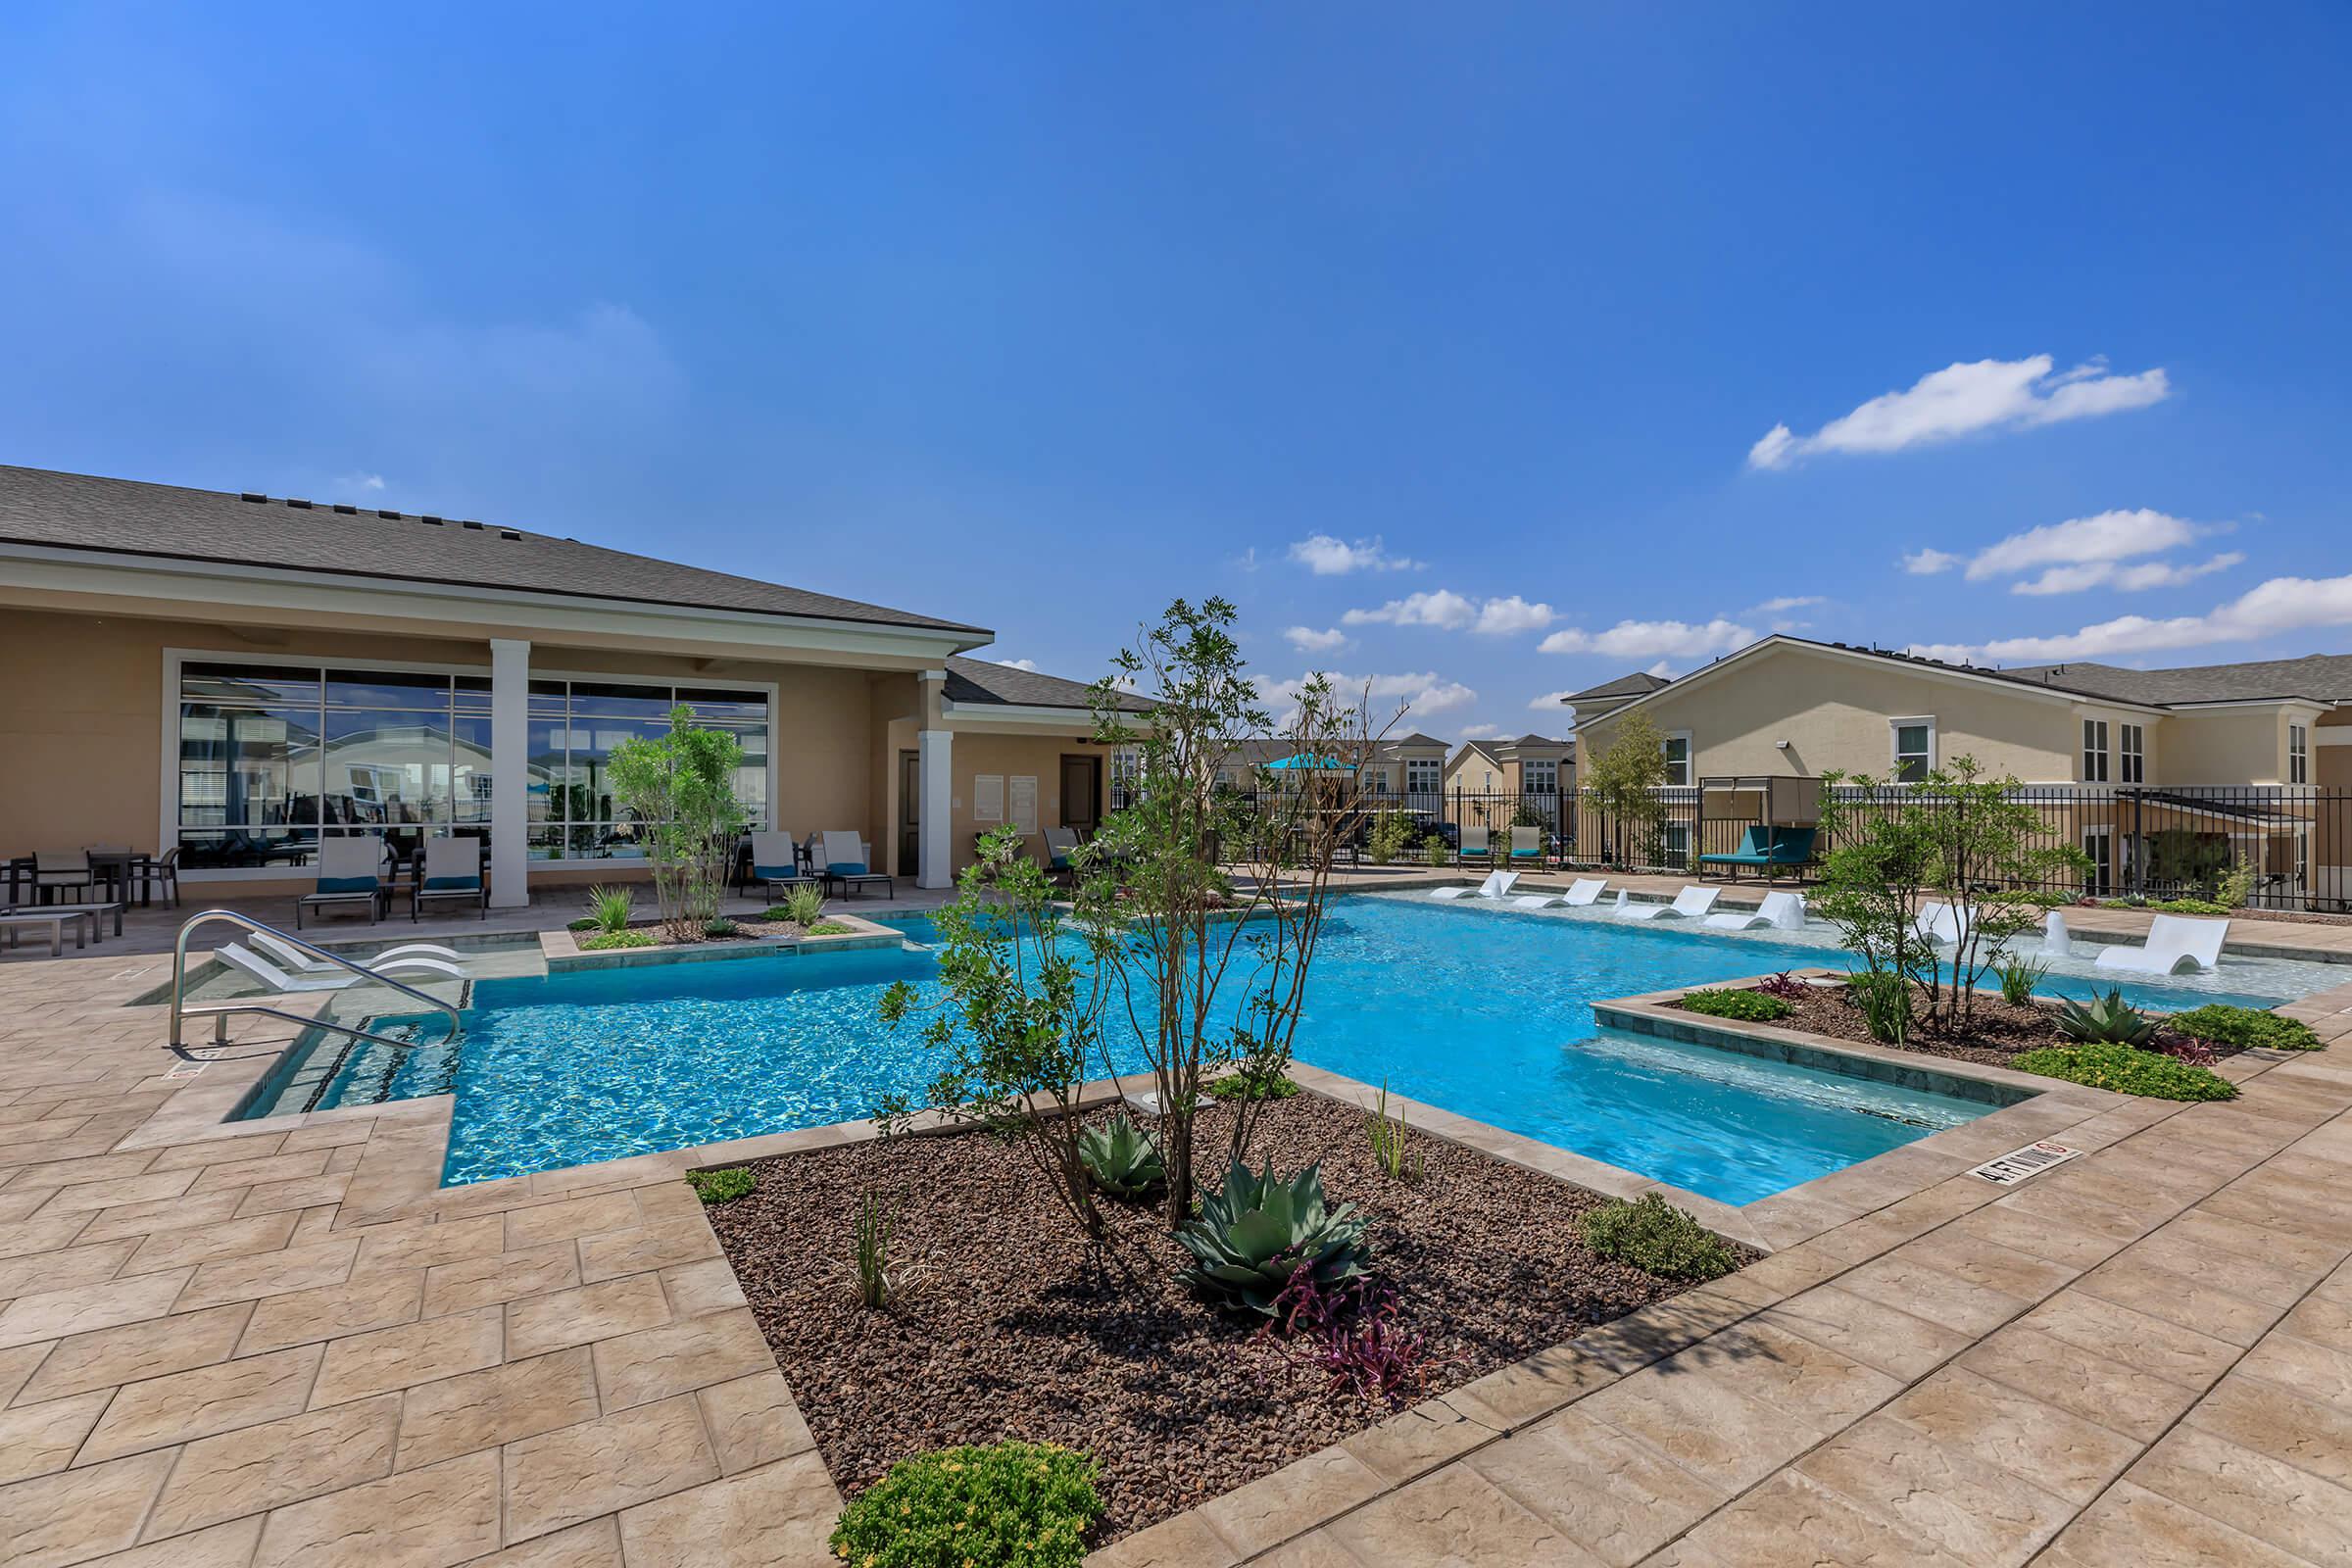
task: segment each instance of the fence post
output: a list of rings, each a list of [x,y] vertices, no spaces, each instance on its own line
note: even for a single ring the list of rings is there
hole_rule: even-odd
[[[2143,790],[2134,789],[2132,794],[2132,828],[2126,849],[2132,863],[2131,892],[2134,897],[2143,897],[2145,892],[2145,845],[2141,834]]]

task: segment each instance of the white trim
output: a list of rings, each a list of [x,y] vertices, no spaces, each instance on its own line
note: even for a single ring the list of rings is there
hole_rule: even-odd
[[[523,640],[495,638],[489,643],[492,655],[491,724],[491,869],[490,902],[497,906],[519,907],[528,906],[528,720],[531,644]]]
[[[178,818],[178,728],[182,664],[190,661],[334,669],[379,669],[392,672],[491,676],[492,665],[298,654],[253,649],[229,650],[164,647],[161,713],[159,847],[170,849],[182,831]],[[779,810],[778,785],[780,683],[710,676],[688,677],[532,666],[525,685],[526,717],[529,679],[722,688],[763,693],[768,707],[766,813],[772,826]],[[302,876],[304,866],[193,868],[181,871],[182,878],[195,883],[270,881]],[[528,820],[523,834],[527,871],[618,869],[645,865],[643,859],[598,858],[528,858]],[[454,823],[436,825],[488,827],[487,823]],[[493,746],[493,778],[497,777],[497,752]],[[499,792],[493,788],[494,814]]]
[[[1903,760],[1900,745],[1900,729],[1906,726],[1924,726],[1927,731],[1927,751],[1924,772],[1934,772],[1938,764],[1939,732],[1936,718],[1934,714],[1890,717],[1887,721],[1889,738],[1889,775],[1891,779],[1899,771]]]

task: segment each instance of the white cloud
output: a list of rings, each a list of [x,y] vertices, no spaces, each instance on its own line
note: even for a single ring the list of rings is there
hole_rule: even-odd
[[[1011,660],[995,660],[990,662],[1003,666],[1028,672],[1037,672],[1039,665],[1032,660],[1024,658]]]
[[[1427,715],[1470,706],[1477,701],[1477,691],[1432,672],[1364,675],[1329,672],[1326,676],[1336,697],[1349,705],[1361,700],[1368,704],[1376,726],[1400,705],[1417,714]],[[1263,699],[1268,703],[1289,702],[1294,709],[1275,712],[1276,727],[1288,722],[1308,675],[1286,679],[1262,675],[1252,677]]]
[[[2044,353],[2012,363],[1993,360],[1956,364],[1924,375],[1908,389],[1884,393],[1807,436],[1795,436],[1785,422],[1776,426],[1752,446],[1747,463],[1757,468],[1785,468],[1800,458],[1818,453],[1891,452],[1993,429],[2030,427],[2145,407],[2162,400],[2171,391],[2165,371],[2159,368],[2132,375],[2113,375],[2096,360],[2053,375],[2054,360]]]
[[[1960,564],[1963,558],[1958,555],[1929,548],[1905,554],[1902,563],[1905,572],[1916,575],[1935,575],[1945,571]]]
[[[1426,625],[1448,629],[1459,629],[1469,625],[1478,617],[1479,610],[1475,602],[1449,590],[1441,589],[1433,592],[1416,592],[1401,599],[1390,601],[1376,609],[1350,609],[1342,615],[1343,623],[1348,625],[1378,624]]]
[[[1547,711],[1555,711],[1567,702],[1572,693],[1563,689],[1562,691],[1542,694],[1531,701],[1528,706],[1529,710]]]
[[[1315,575],[1342,575],[1361,571],[1398,571],[1422,569],[1423,563],[1387,554],[1380,536],[1348,542],[1329,535],[1317,534],[1290,545],[1289,560],[1307,566]]]
[[[2082,591],[2100,585],[2120,592],[2134,592],[2181,585],[2242,564],[2245,558],[2241,553],[2226,552],[2194,564],[2153,562],[2125,564],[2102,562],[2080,565],[2052,566],[2037,576],[2011,584],[2013,594],[2043,596]]]
[[[2074,632],[2049,636],[1998,639],[1980,645],[1920,645],[1910,650],[1939,658],[2030,662],[2101,659],[2250,640],[2312,627],[2352,625],[2352,575],[2325,579],[2274,578],[2202,615],[2153,618],[2132,614],[2085,626]]]
[[[1494,737],[1501,733],[1500,726],[1489,723],[1480,723],[1464,726],[1457,730],[1457,737],[1465,741],[1478,740]]]
[[[1599,633],[1570,628],[1551,634],[1539,646],[1542,652],[1555,654],[1594,654],[1623,659],[1643,659],[1663,657],[1693,659],[1730,651],[1756,640],[1756,633],[1749,627],[1719,616],[1699,625],[1673,620],[1653,621],[1624,620]]]
[[[381,492],[386,488],[386,482],[380,474],[369,472],[357,472],[336,478],[332,483],[335,490],[339,492],[359,491]]]
[[[1645,670],[1646,673],[1657,678],[1671,680],[1675,673],[1667,660],[1660,660]]]
[[[1785,612],[1788,611],[1820,605],[1826,602],[1824,596],[1784,596],[1766,600],[1740,612],[1743,614],[1768,615]]]
[[[1294,648],[1309,653],[1332,652],[1348,647],[1350,640],[1346,633],[1336,628],[1317,630],[1301,625],[1286,628],[1283,635]]]
[[[1254,547],[1249,547],[1241,556],[1231,559],[1230,565],[1246,573],[1254,573],[1261,564]]]
[[[1557,617],[1549,604],[1532,603],[1517,595],[1478,601],[1446,589],[1414,593],[1373,609],[1349,609],[1341,616],[1345,625],[1386,624],[1430,626],[1450,630],[1468,629],[1484,635],[1505,635],[1540,629]]]
[[[2019,573],[2039,566],[2109,563],[2162,553],[2191,541],[2208,531],[2184,519],[2144,508],[2128,511],[2118,510],[2034,527],[2009,536],[1979,552],[1968,564],[1966,575],[1970,580]]]

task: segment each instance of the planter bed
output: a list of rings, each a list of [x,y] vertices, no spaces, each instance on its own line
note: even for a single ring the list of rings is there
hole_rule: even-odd
[[[1074,1229],[1021,1153],[979,1134],[903,1138],[760,1161],[754,1194],[709,1214],[835,1480],[854,1496],[900,1458],[948,1446],[1017,1439],[1082,1448],[1101,1461],[1105,1515],[1089,1538],[1095,1546],[1200,1503],[1362,1430],[1392,1413],[1383,1401],[1331,1394],[1323,1372],[1289,1361],[1258,1334],[1263,1319],[1219,1315],[1174,1280],[1189,1256],[1165,1232],[1157,1205],[1103,1204],[1127,1271],[1091,1264]],[[1377,1215],[1368,1233],[1375,1270],[1400,1288],[1404,1326],[1426,1337],[1432,1367],[1425,1394],[1439,1394],[1685,1288],[1596,1256],[1576,1238],[1575,1218],[1601,1201],[1594,1195],[1463,1148],[1414,1135],[1426,1171],[1418,1185],[1390,1184],[1373,1165],[1360,1112],[1309,1093],[1266,1106],[1250,1152],[1287,1173],[1319,1158],[1329,1199]],[[846,1279],[855,1204],[865,1192],[889,1194],[899,1212],[893,1262],[912,1275],[903,1300],[877,1313],[855,1301]],[[1201,1162],[1221,1176],[1231,1109],[1215,1104],[1200,1114]]]
[[[2053,1010],[2038,1006],[2019,1006],[1982,991],[1974,1002],[1974,1016],[1951,1032],[1915,1025],[1900,1050],[1987,1065],[2010,1066],[2014,1057],[2026,1052],[2076,1045],[2059,1031]],[[1792,1011],[1772,1025],[1859,1043],[1887,1046],[1870,1035],[1861,1010],[1843,983],[1808,986],[1803,997],[1787,997]],[[2181,1043],[2181,1037],[2161,1030],[2152,1045],[2156,1050]],[[2234,1054],[2238,1048],[2213,1041],[2208,1046],[2217,1058]],[[1925,992],[1918,993],[1917,1006],[1925,1012]]]

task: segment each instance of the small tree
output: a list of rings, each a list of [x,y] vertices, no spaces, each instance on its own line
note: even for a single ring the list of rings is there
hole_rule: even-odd
[[[642,825],[663,929],[673,941],[699,941],[707,924],[717,917],[728,864],[748,816],[734,794],[734,778],[743,759],[740,740],[731,732],[697,727],[694,709],[681,703],[670,711],[670,731],[658,737],[625,739],[612,749],[607,773],[618,805]]]
[[[1925,795],[1929,837],[1936,858],[1936,886],[1970,915],[1949,957],[1950,989],[1947,999],[1931,992],[1931,1002],[1960,1018],[1971,1014],[1982,975],[1998,963],[2014,939],[2041,924],[2043,908],[2026,895],[2047,883],[2075,881],[2090,869],[2089,858],[2068,844],[2049,842],[2050,825],[2033,806],[2018,798],[2022,786],[2014,776],[1985,779],[1973,756],[1963,756],[1912,787]]]
[[[1592,811],[1597,814],[1612,836],[1615,863],[1627,865],[1629,846],[1639,863],[1654,864],[1659,858],[1666,809],[1659,792],[1668,781],[1663,737],[1645,712],[1633,711],[1614,723],[1614,737],[1592,755],[1585,768],[1582,789]]]
[[[925,1043],[945,1054],[945,1063],[928,1091],[931,1103],[947,1116],[979,1125],[1030,1157],[1083,1235],[1098,1243],[1104,1233],[1081,1152],[1080,1086],[1098,1073],[1107,967],[1099,938],[1068,929],[1046,872],[1024,853],[1021,831],[1009,823],[981,838],[976,860],[959,875],[956,897],[932,914],[940,940],[939,978],[945,997],[920,1030]],[[920,995],[905,981],[885,993],[880,1014],[895,1029],[916,1014]],[[901,1130],[913,1112],[903,1097],[892,1097],[877,1111],[886,1132]]]

